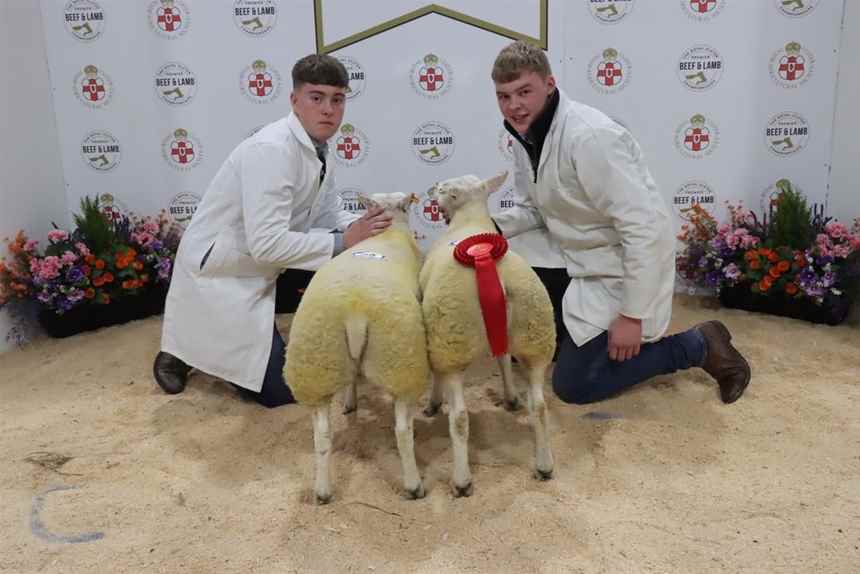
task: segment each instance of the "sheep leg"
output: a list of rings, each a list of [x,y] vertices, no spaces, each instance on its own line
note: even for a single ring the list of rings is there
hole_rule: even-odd
[[[357,379],[353,379],[351,383],[347,385],[344,395],[344,399],[343,414],[348,414],[357,410]]]
[[[410,499],[419,499],[425,496],[423,484],[417,468],[414,449],[414,430],[413,426],[414,410],[412,406],[402,399],[395,399],[395,429],[397,444],[401,460],[404,486],[406,491],[406,497]]]
[[[316,467],[315,490],[316,499],[318,504],[326,504],[331,501],[332,495],[329,462],[332,443],[329,415],[329,404],[322,406],[315,407],[313,414],[315,456]]]
[[[454,461],[453,479],[454,493],[455,497],[471,496],[473,488],[468,459],[469,417],[466,409],[463,391],[463,373],[457,373],[446,376],[444,382],[448,395],[449,413],[449,431],[451,436]]]
[[[542,480],[548,480],[552,478],[554,465],[548,429],[548,410],[543,393],[545,365],[541,367],[531,367],[529,377],[528,409],[531,422],[534,429],[535,443],[535,478]]]
[[[423,414],[428,417],[434,417],[440,410],[442,403],[442,384],[439,378],[433,375],[431,386],[431,392],[429,404],[423,409]]]
[[[511,412],[518,411],[521,407],[515,388],[510,354],[506,353],[497,359],[498,364],[501,371],[501,375],[503,383],[504,397],[504,405],[505,409]]]

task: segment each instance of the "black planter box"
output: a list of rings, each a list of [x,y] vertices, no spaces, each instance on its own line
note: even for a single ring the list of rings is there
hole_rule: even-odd
[[[720,303],[725,307],[770,314],[798,319],[820,324],[837,325],[844,321],[850,309],[851,303],[851,297],[845,293],[841,296],[827,295],[820,306],[807,298],[797,299],[791,298],[782,293],[775,293],[765,296],[751,292],[749,284],[740,284],[735,286],[721,289],[719,296]]]
[[[164,308],[165,299],[167,291],[161,288],[148,291],[141,294],[114,299],[108,305],[96,304],[86,304],[72,309],[62,314],[56,314],[53,310],[45,308],[40,309],[38,315],[38,322],[51,337],[61,338],[109,326],[116,325],[162,313]]]

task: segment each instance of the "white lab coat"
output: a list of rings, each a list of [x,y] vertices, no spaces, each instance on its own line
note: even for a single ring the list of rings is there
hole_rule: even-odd
[[[670,321],[675,272],[675,239],[668,208],[646,166],[640,148],[628,131],[600,111],[569,99],[560,92],[560,102],[546,138],[539,162],[537,184],[528,188],[528,194],[514,195],[515,206],[495,216],[495,221],[506,237],[545,226],[562,253],[571,280],[563,300],[564,321],[574,343],[581,346],[605,330],[619,314],[642,320],[643,341],[654,341],[664,334]]]
[[[261,389],[271,348],[274,323],[276,279],[285,268],[315,270],[332,258],[334,247],[333,229],[343,230],[358,217],[343,210],[341,200],[334,190],[333,160],[327,160],[327,173],[321,189],[319,183],[321,165],[312,142],[294,113],[270,124],[237,146],[212,180],[179,246],[165,308],[161,349],[176,356],[191,366],[253,391]]]

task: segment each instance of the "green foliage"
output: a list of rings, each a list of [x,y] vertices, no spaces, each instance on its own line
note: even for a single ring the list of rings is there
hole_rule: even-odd
[[[91,246],[94,253],[99,254],[107,252],[115,242],[115,234],[113,226],[103,213],[99,205],[98,197],[92,201],[88,196],[81,199],[81,213],[74,216],[74,223],[86,239],[86,243]]]
[[[778,181],[776,185],[780,192],[776,204],[776,210],[772,217],[769,243],[774,247],[787,246],[794,249],[803,249],[809,246],[813,235],[811,210],[807,205],[806,199],[794,189],[788,180],[784,179]]]

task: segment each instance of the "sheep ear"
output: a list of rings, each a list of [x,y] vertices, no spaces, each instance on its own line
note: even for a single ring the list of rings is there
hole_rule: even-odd
[[[418,197],[413,193],[403,198],[398,204],[397,206],[402,212],[407,213],[413,203],[418,203]]]
[[[499,174],[483,182],[482,186],[488,195],[492,194],[500,188],[508,176],[508,171],[504,171]]]
[[[371,197],[366,194],[362,192],[358,192],[357,197],[360,203],[364,205],[366,209],[370,209],[372,207],[376,206],[377,204]]]

